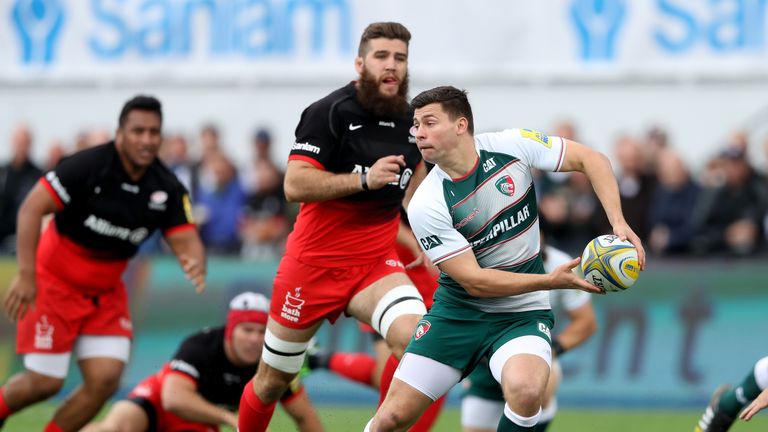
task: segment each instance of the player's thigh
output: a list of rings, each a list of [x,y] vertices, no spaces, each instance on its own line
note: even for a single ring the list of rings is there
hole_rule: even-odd
[[[126,363],[122,360],[114,358],[104,357],[90,357],[78,359],[78,364],[86,387],[92,386],[104,389],[109,389],[116,390],[123,372]]]
[[[363,322],[371,324],[371,317],[377,304],[387,293],[400,286],[413,286],[412,282],[404,272],[396,272],[385,275],[379,279],[372,282],[353,295],[347,307],[347,313]]]
[[[143,432],[148,430],[149,426],[149,417],[143,408],[134,402],[127,400],[122,400],[115,403],[110,409],[107,415],[101,423],[102,428],[93,430],[116,432]],[[87,428],[85,432],[91,432]]]

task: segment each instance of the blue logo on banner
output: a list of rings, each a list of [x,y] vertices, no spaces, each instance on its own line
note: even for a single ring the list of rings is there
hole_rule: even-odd
[[[581,42],[581,57],[585,60],[592,61],[596,60],[600,61],[611,60],[615,57],[615,44],[617,35],[624,21],[626,10],[626,0],[573,0],[571,6],[571,15]]]
[[[64,18],[64,9],[59,0],[16,0],[12,10],[13,23],[16,29],[21,47],[21,55],[23,63],[32,63],[47,64],[52,62],[55,48]]]

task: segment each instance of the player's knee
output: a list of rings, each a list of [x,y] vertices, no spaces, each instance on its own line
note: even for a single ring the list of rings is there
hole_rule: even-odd
[[[408,425],[407,420],[402,414],[394,410],[388,409],[381,407],[376,416],[376,430],[382,432],[405,430]]]
[[[34,400],[43,400],[58,394],[61,390],[64,383],[64,379],[56,378],[38,374],[31,374],[32,378],[27,389]]]
[[[120,379],[120,374],[104,374],[84,379],[84,387],[88,394],[99,399],[107,399],[115,393],[119,387]]]
[[[538,411],[542,405],[543,401],[543,393],[540,388],[534,385],[527,385],[524,383],[517,383],[512,385],[506,384],[504,387],[505,398],[508,404],[521,414],[525,414],[529,415]]]
[[[403,285],[394,288],[384,294],[377,304],[371,317],[371,326],[390,343],[391,348],[395,349],[395,345],[407,345],[410,335],[414,330],[419,319],[427,312],[421,295],[413,285]],[[398,331],[394,338],[389,335],[390,331],[396,327]],[[402,326],[408,327],[404,332]]]

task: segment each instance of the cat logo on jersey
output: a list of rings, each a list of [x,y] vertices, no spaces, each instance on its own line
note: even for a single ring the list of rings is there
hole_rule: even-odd
[[[551,143],[548,136],[534,130],[524,129],[520,129],[520,134],[521,132],[522,137],[534,140],[540,143],[546,147],[551,149]]]
[[[188,194],[184,194],[182,198],[183,206],[185,213],[186,218],[188,223],[194,224],[195,222],[192,210],[192,206]]]
[[[505,175],[497,180],[495,183],[496,188],[502,193],[509,196],[513,196],[515,191],[515,187],[514,183],[512,179],[509,175]]]
[[[442,241],[435,235],[431,235],[423,238],[420,238],[419,241],[424,250],[429,250],[440,245],[442,245]]]

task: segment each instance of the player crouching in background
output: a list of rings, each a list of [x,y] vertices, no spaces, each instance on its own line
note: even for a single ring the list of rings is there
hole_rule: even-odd
[[[174,431],[205,432],[218,431],[220,423],[237,429],[237,418],[236,411],[243,388],[253,375],[261,358],[270,300],[260,294],[247,292],[234,297],[230,303],[226,325],[222,327],[207,328],[186,338],[170,361],[163,366],[160,371],[142,381],[131,391],[126,399],[116,403],[102,422],[91,424],[83,432],[142,432],[146,431],[169,432]],[[302,432],[317,432],[323,430],[319,418],[297,378],[281,397],[281,404]]]

